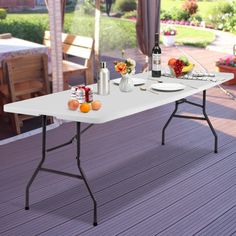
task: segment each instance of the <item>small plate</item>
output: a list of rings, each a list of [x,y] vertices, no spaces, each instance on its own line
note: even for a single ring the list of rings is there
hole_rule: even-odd
[[[133,83],[136,87],[138,85],[142,85],[146,83],[146,80],[145,79],[137,78],[129,78],[133,80]],[[112,80],[114,83],[115,84],[119,85],[121,78],[116,79]]]
[[[152,89],[160,91],[176,91],[183,90],[186,86],[182,84],[176,83],[155,83],[157,84],[152,84],[151,87]]]

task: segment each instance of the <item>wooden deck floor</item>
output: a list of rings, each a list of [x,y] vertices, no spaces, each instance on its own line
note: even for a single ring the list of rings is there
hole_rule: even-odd
[[[207,108],[209,116],[219,136],[219,154],[214,154],[213,149],[213,137],[205,122],[179,119],[174,120],[167,131],[167,142],[165,146],[161,146],[161,129],[173,109],[173,104],[165,106],[122,119],[93,127],[82,136],[82,163],[98,203],[99,226],[92,227],[92,204],[84,185],[81,181],[45,173],[41,173],[33,184],[30,197],[31,201],[31,211],[24,211],[24,192],[26,183],[40,159],[40,134],[0,147],[0,235],[18,236],[45,235],[94,235],[98,236],[133,235],[147,236],[152,235],[171,235],[175,236],[192,235],[221,236],[236,235],[236,102],[228,97],[218,88],[209,90],[207,98]],[[75,144],[49,154],[46,166],[77,173],[75,157]],[[65,141],[74,134],[74,124],[68,123],[61,127],[48,132],[48,146]],[[192,113],[199,113],[199,109],[184,104],[181,112]],[[200,102],[201,98],[200,93],[190,99]]]

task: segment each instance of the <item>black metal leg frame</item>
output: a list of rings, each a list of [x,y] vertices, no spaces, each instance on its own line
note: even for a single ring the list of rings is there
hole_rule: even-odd
[[[167,122],[163,128],[162,133],[162,145],[166,144],[165,143],[165,131],[167,127],[171,121],[174,117],[179,118],[192,119],[203,120],[207,121],[208,124],[214,136],[214,152],[217,153],[218,151],[218,138],[216,132],[209,119],[206,112],[206,92],[204,89],[203,94],[203,102],[202,104],[198,104],[193,102],[191,102],[185,99],[181,99],[181,100],[175,102],[175,108],[173,112]],[[183,103],[188,103],[188,104],[202,108],[203,116],[203,117],[192,116],[180,115],[176,114],[178,110],[178,106]]]
[[[39,172],[40,171],[48,172],[61,175],[75,178],[83,180],[85,184],[91,198],[93,202],[94,209],[93,214],[94,212],[93,219],[93,225],[96,226],[97,224],[97,204],[94,196],[91,190],[84,172],[81,166],[80,159],[80,138],[82,133],[83,133],[93,125],[90,125],[86,128],[84,130],[80,131],[80,122],[76,122],[76,135],[69,141],[65,143],[55,147],[48,149],[46,149],[46,116],[42,116],[42,158],[39,164],[33,174],[27,185],[26,189],[25,210],[29,210],[29,190],[34,180]],[[78,169],[79,169],[80,175],[77,175],[60,171],[52,169],[44,168],[43,165],[46,157],[46,153],[57,149],[70,144],[76,139],[77,141],[77,153],[76,157]]]

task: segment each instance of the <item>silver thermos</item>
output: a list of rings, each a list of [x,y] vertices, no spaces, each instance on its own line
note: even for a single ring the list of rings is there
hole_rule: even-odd
[[[98,89],[98,94],[101,95],[109,95],[110,93],[110,72],[106,66],[106,62],[101,62],[100,65],[100,69],[97,83]]]

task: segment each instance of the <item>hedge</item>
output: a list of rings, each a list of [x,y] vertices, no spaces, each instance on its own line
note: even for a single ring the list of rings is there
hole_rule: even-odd
[[[44,31],[49,29],[49,20],[46,14],[36,14],[32,15],[32,14],[27,15],[15,14],[9,14],[8,18],[3,21],[0,22],[0,33],[10,33],[15,37],[21,38],[27,40],[42,44],[43,40]]]

